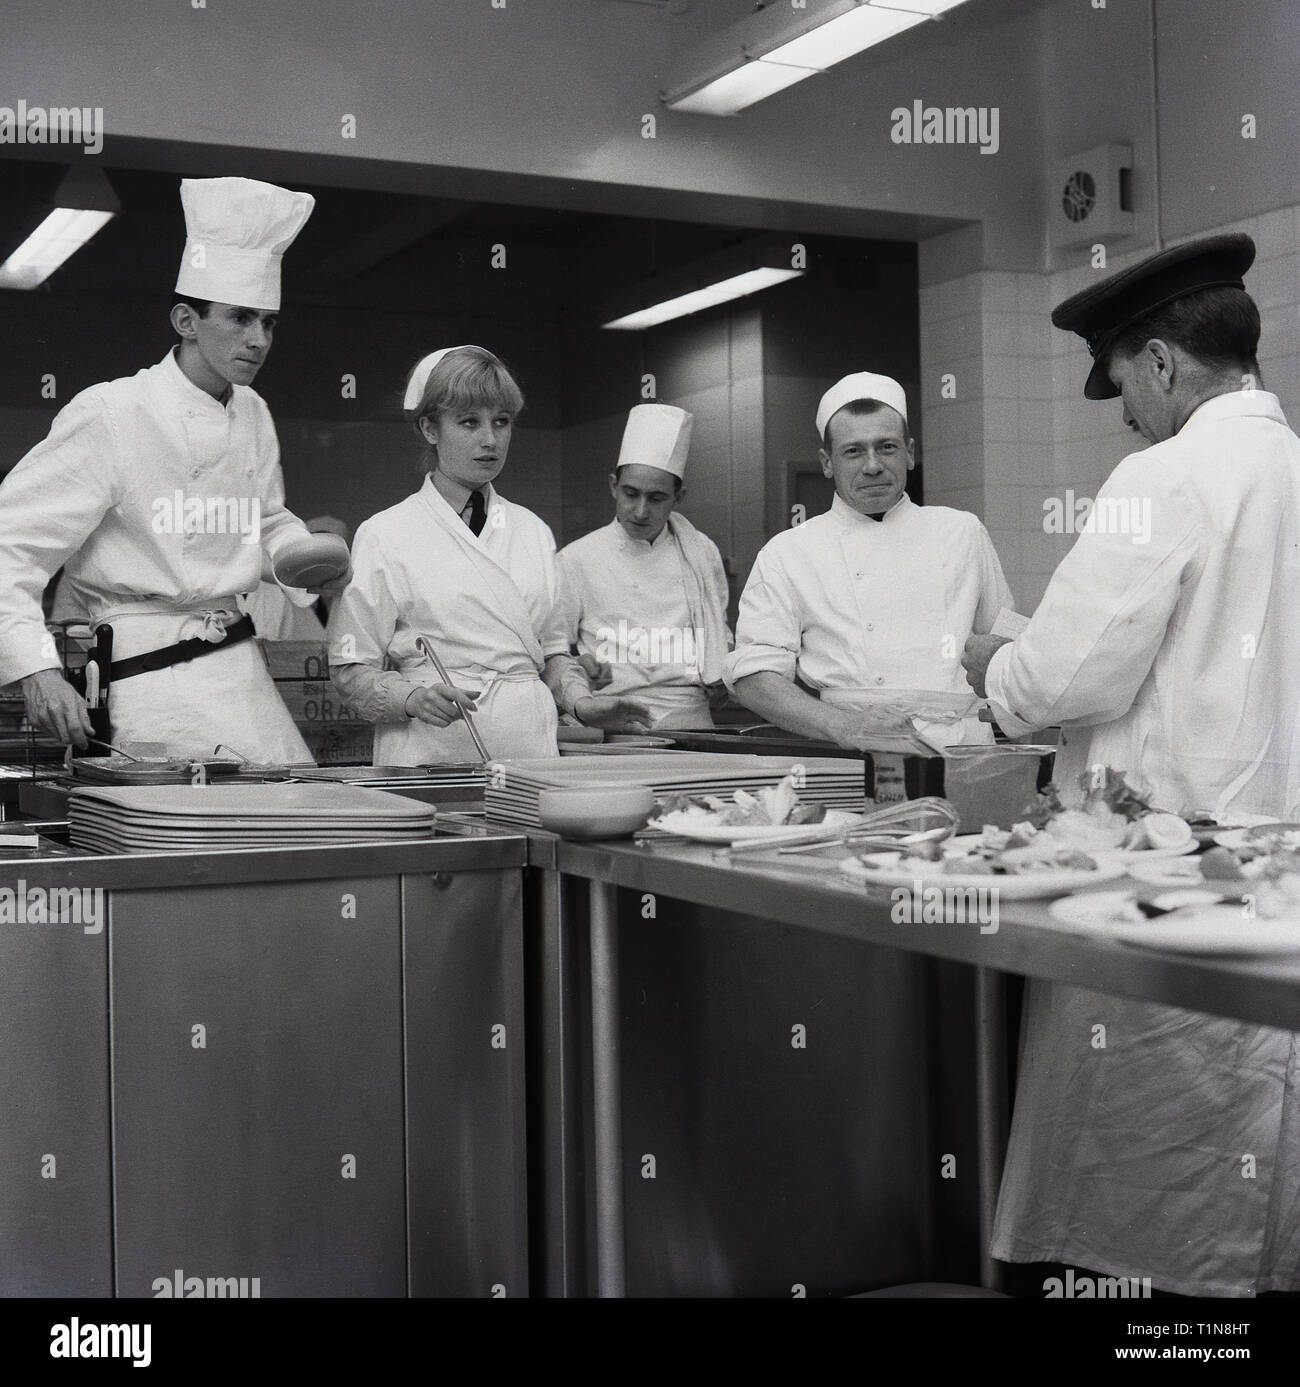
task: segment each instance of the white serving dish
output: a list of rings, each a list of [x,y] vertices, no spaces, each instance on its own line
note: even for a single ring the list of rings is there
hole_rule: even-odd
[[[565,837],[588,839],[628,836],[644,826],[656,807],[655,793],[647,786],[605,786],[593,784],[580,787],[543,790],[538,797],[538,811],[542,827]]]
[[[316,587],[341,577],[347,572],[350,561],[350,552],[347,544],[340,536],[329,533],[318,533],[287,544],[278,550],[273,562],[274,574],[282,584],[295,587]]]

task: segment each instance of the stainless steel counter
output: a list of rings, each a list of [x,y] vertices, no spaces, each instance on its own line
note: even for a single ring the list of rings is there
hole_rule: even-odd
[[[1045,902],[1001,902],[997,932],[982,933],[976,923],[908,924],[891,921],[889,889],[869,889],[839,875],[833,860],[843,852],[780,858],[770,853],[724,860],[707,846],[634,847],[629,840],[585,843],[538,835],[531,850],[533,862],[543,866],[552,858],[561,873],[860,940],[1011,973],[1021,974],[1300,1031],[1300,919],[1296,919],[1297,954],[1262,958],[1194,957],[1134,946],[1071,929],[1052,917]]]
[[[867,888],[837,874],[838,851],[781,858],[773,853],[725,858],[709,847],[568,841],[531,833],[530,860],[544,881],[540,928],[547,1048],[542,1076],[546,1121],[539,1141],[548,1247],[547,1285],[573,1294],[737,1294],[839,1294],[855,1271],[870,1289],[902,1280],[974,1279],[975,1271],[933,1273],[944,1236],[965,1244],[984,1286],[997,1287],[1001,1271],[986,1252],[1006,1140],[1008,1105],[1004,973],[1022,974],[1300,1031],[1300,955],[1249,959],[1191,957],[1078,932],[1053,919],[1045,902],[1001,902],[995,932],[973,923],[896,924],[888,888]],[[666,1188],[652,1196],[636,1161],[656,1149],[700,1170],[713,1165],[707,1192]],[[821,1069],[803,1064],[795,1081],[772,1034],[804,1015],[817,1015]],[[940,1153],[961,1152],[959,1168],[977,1171],[977,1210],[944,1208],[949,1192],[925,1174]],[[587,995],[572,983],[575,935],[589,940]],[[676,1084],[682,1119],[654,1099],[665,1084]],[[736,1031],[762,1056],[758,1066],[724,1039]],[[813,1082],[825,1098],[817,1110],[802,1104],[801,1087]],[[568,1108],[589,1084],[591,1107],[572,1120]],[[727,1087],[740,1087],[744,1100],[726,1101]],[[568,1172],[590,1170],[585,1186]],[[764,1234],[748,1236],[745,1217]],[[769,1038],[750,1039],[756,1023]]]

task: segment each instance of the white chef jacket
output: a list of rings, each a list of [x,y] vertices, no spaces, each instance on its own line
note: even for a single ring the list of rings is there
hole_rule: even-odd
[[[612,681],[598,692],[603,696],[634,697],[651,710],[655,726],[679,728],[711,728],[713,723],[699,667],[700,653],[695,647],[697,624],[693,619],[687,594],[688,575],[681,547],[668,524],[652,542],[632,537],[616,519],[563,548],[558,555],[559,590],[554,619],[564,636],[583,653],[609,665]],[[726,578],[720,553],[713,542],[700,533],[699,542],[713,571],[714,592],[726,593]],[[652,661],[644,657],[655,654],[684,657]],[[584,680],[578,693],[589,692]],[[719,618],[725,628],[725,611]]]
[[[724,666],[728,686],[753,673],[769,670],[793,681],[795,674],[812,689],[926,690],[970,695],[960,660],[967,636],[988,631],[1002,608],[1013,609],[1013,599],[987,531],[974,514],[945,507],[915,505],[905,494],[881,520],[870,519],[835,495],[830,510],[771,538],[759,553],[740,601],[736,648]],[[972,719],[970,739],[991,740],[991,730]]]
[[[492,759],[557,755],[555,701],[539,677],[546,657],[568,648],[548,625],[557,590],[554,538],[541,518],[486,487],[486,526],[477,538],[427,478],[418,492],[360,525],[352,549],[353,579],[333,607],[328,628],[331,677],[347,703],[363,718],[376,723],[375,765],[416,765],[479,760],[463,720],[441,729],[407,716],[404,705],[414,688],[443,682],[415,644],[417,635],[426,636],[456,685],[481,694],[472,716]]]
[[[1219,395],[1197,408],[1175,437],[1124,459],[1098,494],[1114,500],[1105,526],[1081,536],[1055,574],[1027,629],[989,662],[987,686],[1002,723],[1027,730],[1061,720],[1066,741],[1055,778],[1064,791],[1083,767],[1112,765],[1149,790],[1157,806],[1175,811],[1255,812],[1293,819],[1300,810],[1300,448],[1273,394],[1256,391]],[[1034,981],[1029,984],[1014,1124],[992,1247],[1003,1260],[1059,1260],[1116,1275],[1149,1276],[1156,1288],[1187,1294],[1243,1296],[1266,1290],[1300,1289],[1300,1047],[1288,1032],[1200,1015],[1169,1007]],[[1147,542],[1135,542],[1144,504],[1151,524]],[[1106,1027],[1104,1050],[1091,1043],[1097,1025]],[[1254,1178],[1242,1178],[1245,1155],[1255,1158]]]
[[[239,612],[235,595],[259,583],[263,556],[309,533],[285,504],[276,433],[266,404],[251,388],[235,385],[225,406],[187,379],[170,352],[160,363],[127,377],[94,386],[78,394],[56,416],[49,435],[18,463],[0,486],[0,685],[59,664],[46,637],[40,597],[51,575],[63,564],[68,599],[94,623],[113,625],[115,661],[207,631]],[[210,754],[218,741],[257,761],[311,761],[255,647],[250,644],[112,684],[109,715],[118,740],[164,740],[175,755]],[[216,498],[237,503],[226,516],[257,517],[256,529],[188,527],[183,500]],[[311,602],[307,593],[293,589],[292,601]]]

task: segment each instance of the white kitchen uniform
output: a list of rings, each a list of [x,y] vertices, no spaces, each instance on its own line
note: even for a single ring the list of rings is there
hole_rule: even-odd
[[[632,537],[616,519],[565,547],[558,555],[560,590],[555,612],[555,623],[578,651],[609,665],[612,682],[597,691],[602,696],[635,698],[651,710],[655,726],[678,728],[711,728],[713,724],[701,671],[706,619],[701,605],[712,603],[712,624],[726,636],[725,613],[727,582],[717,545],[692,527],[697,563],[708,566],[702,583],[692,572],[671,522],[683,523],[675,514],[653,542]],[[575,693],[588,693],[585,679]]]
[[[1013,608],[1013,600],[988,533],[974,514],[944,507],[915,505],[904,495],[881,520],[870,519],[835,495],[829,511],[773,537],[759,553],[740,601],[735,650],[725,663],[728,687],[754,672],[771,671],[793,681],[795,674],[812,689],[922,690],[969,696],[960,657],[968,635],[988,632],[1001,608]],[[973,716],[965,720],[962,734],[966,742],[992,741],[991,727]]]
[[[296,606],[287,599],[283,590],[274,582],[262,582],[251,592],[240,597],[240,608],[253,619],[258,639],[278,641],[309,641],[324,642],[325,628],[313,607]]]
[[[427,477],[420,491],[360,525],[353,546],[354,579],[334,605],[329,624],[331,678],[348,704],[362,718],[376,723],[374,764],[413,765],[479,760],[463,720],[442,729],[406,716],[405,704],[414,688],[443,682],[418,649],[415,637],[425,635],[456,685],[481,695],[472,716],[492,758],[557,756],[555,700],[539,678],[546,657],[567,648],[547,630],[556,592],[555,544],[550,530],[537,515],[486,488],[487,516],[482,534],[476,537]]]
[[[254,390],[236,384],[225,406],[188,380],[170,352],[161,362],[134,375],[83,390],[56,416],[49,436],[18,463],[0,487],[0,685],[59,664],[46,638],[40,596],[51,575],[63,564],[68,600],[94,623],[114,626],[114,661],[218,629],[239,615],[236,594],[254,588],[260,580],[262,555],[309,533],[285,505],[278,444],[268,408]],[[109,714],[117,740],[165,741],[174,755],[210,754],[219,741],[260,762],[308,762],[312,759],[272,683],[255,644],[249,644],[111,684]],[[310,603],[310,595],[293,589],[292,600]]]
[[[1028,628],[988,664],[987,689],[1004,725],[1020,732],[1061,721],[1064,739],[1056,779],[1064,794],[1088,765],[1110,765],[1149,791],[1154,805],[1177,812],[1258,813],[1293,820],[1300,811],[1300,446],[1270,392],[1221,394],[1197,408],[1175,437],[1124,459],[1098,494],[1098,528],[1083,534],[1055,574]],[[1156,1288],[1185,1294],[1244,1296],[1267,1290],[1300,1289],[1300,1053],[1297,1036],[1277,1030],[1035,980],[1029,984],[1012,1136],[992,1248],[1005,1261],[1058,1260],[1115,1275],[1149,1276]],[[1104,1025],[1105,1049],[1092,1041]]]

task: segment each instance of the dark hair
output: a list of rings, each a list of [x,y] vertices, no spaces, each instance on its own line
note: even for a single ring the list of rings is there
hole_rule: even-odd
[[[853,400],[840,408],[857,417],[867,416],[886,408],[897,410],[885,402],[873,399]],[[827,421],[822,440],[824,450],[828,453],[832,452],[830,440],[830,430],[833,419],[841,411],[837,410]],[[906,418],[900,414],[902,420],[905,442],[912,443],[912,436],[909,423]]]
[[[182,296],[174,299],[173,305],[184,304],[188,306],[196,313],[199,318],[206,318],[212,306],[212,301]]]
[[[673,474],[674,480],[674,494],[679,496],[683,489],[683,479]],[[633,464],[623,464],[615,468],[615,474],[616,484],[621,477],[621,474],[625,467]],[[668,469],[657,469],[665,471]]]
[[[1117,352],[1126,358],[1138,354],[1150,339],[1161,339],[1179,348],[1210,368],[1247,370],[1260,375],[1256,356],[1261,329],[1259,310],[1247,292],[1234,287],[1218,287],[1199,290],[1152,310],[1122,330],[1110,347],[1108,354]]]

